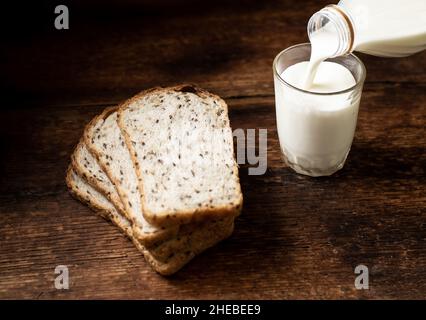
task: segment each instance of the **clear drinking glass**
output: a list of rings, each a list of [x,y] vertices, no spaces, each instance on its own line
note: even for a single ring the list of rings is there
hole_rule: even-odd
[[[358,112],[366,71],[362,61],[352,54],[325,60],[337,63],[347,68],[352,74],[356,82],[353,87],[338,92],[316,93],[296,88],[284,80],[281,75],[286,68],[302,61],[310,61],[311,45],[307,43],[293,46],[284,50],[276,56],[273,65],[277,126],[280,144],[284,159],[288,166],[300,174],[312,176],[325,176],[330,175],[342,168],[348,155],[353,139],[357,121]]]

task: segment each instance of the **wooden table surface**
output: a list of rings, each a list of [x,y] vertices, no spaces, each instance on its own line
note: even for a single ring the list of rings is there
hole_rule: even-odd
[[[331,177],[315,179],[298,175],[285,166],[281,159],[276,127],[272,72],[272,61],[277,53],[288,46],[307,41],[306,24],[311,14],[330,1],[213,1],[200,7],[198,1],[127,1],[116,2],[91,1],[90,5],[78,0],[70,6],[70,30],[54,30],[54,5],[44,2],[22,9],[21,4],[2,11],[10,18],[2,21],[2,43],[0,65],[2,95],[0,137],[0,298],[57,299],[92,298],[191,299],[394,298],[426,299],[426,152],[426,52],[402,59],[383,59],[360,54],[368,70],[353,147],[344,169]],[[153,272],[133,245],[113,227],[70,196],[64,182],[64,175],[72,151],[88,121],[107,106],[114,105],[143,89],[159,85],[171,85],[190,81],[222,96],[229,105],[232,128],[268,128],[268,170],[263,176],[248,175],[248,165],[241,165],[240,176],[245,202],[233,236],[199,256],[177,274],[167,279]],[[54,289],[54,270],[57,265],[68,265],[70,273],[70,290]],[[354,268],[360,264],[369,266],[370,290],[356,290]],[[16,15],[27,17],[25,25],[11,19]]]

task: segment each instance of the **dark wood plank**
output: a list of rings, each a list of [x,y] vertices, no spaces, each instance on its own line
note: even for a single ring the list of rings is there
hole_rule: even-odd
[[[393,87],[365,91],[358,131],[348,163],[344,170],[331,178],[312,179],[296,175],[285,167],[281,161],[275,127],[273,100],[268,98],[228,99],[233,128],[268,128],[268,172],[263,176],[247,176],[247,166],[242,166],[240,173],[245,200],[244,210],[233,237],[197,258],[173,278],[165,279],[153,273],[130,243],[116,230],[68,195],[63,178],[69,155],[85,123],[102,107],[45,108],[43,113],[34,107],[13,115],[33,136],[27,150],[9,147],[2,174],[8,182],[1,185],[0,226],[1,243],[0,284],[2,297],[49,298],[153,298],[298,298],[302,297],[331,298],[353,297],[412,298],[424,297],[425,287],[417,281],[424,278],[426,267],[426,246],[424,178],[425,158],[424,129],[421,125],[426,97],[424,93],[413,100],[407,98],[410,92],[418,92],[418,88],[405,88],[407,95],[397,95]],[[72,290],[62,293],[53,288],[53,268],[60,263],[71,267]],[[371,290],[364,292],[355,290],[353,268],[361,262],[371,267]],[[2,133],[8,140],[18,141],[29,135],[9,126]],[[48,138],[53,131],[59,136]]]
[[[239,4],[230,5],[227,1],[210,1],[201,6],[196,6],[192,0],[179,2],[168,0],[165,4],[148,1],[148,5],[136,3],[127,10],[117,10],[114,5],[81,5],[77,7],[69,30],[63,32],[55,30],[52,25],[45,26],[45,32],[35,35],[31,40],[20,42],[12,46],[5,46],[0,65],[3,75],[0,81],[11,95],[12,103],[17,95],[32,104],[40,101],[55,105],[115,103],[132,95],[144,88],[187,82],[194,82],[225,97],[236,96],[273,95],[272,63],[275,56],[286,47],[307,41],[306,24],[311,14],[329,1],[244,1]],[[417,57],[399,59],[383,59],[361,55],[368,69],[367,82],[396,82],[426,83],[425,55],[421,54]],[[71,5],[70,14],[74,13]]]
[[[76,17],[69,33],[63,34],[46,29],[34,30],[30,38],[7,38],[0,62],[3,76],[0,80],[6,98],[1,107],[0,151],[0,298],[146,298],[221,298],[236,299],[267,298],[426,298],[426,198],[425,194],[426,142],[425,138],[426,74],[426,53],[403,59],[380,59],[362,55],[369,73],[363,96],[355,140],[345,169],[330,178],[313,179],[297,175],[285,167],[281,159],[276,128],[271,66],[273,57],[283,48],[306,40],[305,24],[310,14],[328,1],[246,1],[241,5],[230,5],[222,1],[199,8],[190,0],[183,5],[171,0],[164,4],[126,0],[121,6],[105,5],[96,16],[96,0],[92,6],[80,1],[75,8]],[[268,170],[264,176],[248,176],[248,165],[241,165],[240,174],[245,201],[243,211],[232,237],[201,255],[172,278],[163,278],[152,271],[135,248],[110,224],[70,197],[64,182],[64,176],[71,152],[87,122],[105,107],[114,104],[145,87],[178,83],[185,81],[195,82],[223,96],[230,106],[232,128],[268,128]],[[353,269],[361,262],[370,267],[370,291],[355,290]],[[54,269],[59,263],[70,267],[71,290],[59,291],[54,288]]]

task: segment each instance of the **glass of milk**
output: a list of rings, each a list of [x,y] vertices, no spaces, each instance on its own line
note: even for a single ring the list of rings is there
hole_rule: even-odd
[[[311,54],[311,44],[299,44],[286,49],[277,55],[273,64],[277,127],[281,149],[286,163],[298,173],[315,177],[331,175],[343,167],[352,143],[356,126],[359,106],[366,73],[363,63],[355,55],[351,54],[328,59],[321,63],[316,69],[316,73],[312,80],[308,66]]]

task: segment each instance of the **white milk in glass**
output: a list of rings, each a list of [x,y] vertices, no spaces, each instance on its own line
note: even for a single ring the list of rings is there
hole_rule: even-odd
[[[308,32],[312,50],[309,61],[299,62],[284,69],[275,79],[277,124],[281,147],[290,166],[298,172],[314,176],[330,175],[342,167],[349,152],[355,131],[362,86],[356,87],[357,82],[351,72],[343,64],[325,61],[330,58],[343,56],[355,51],[386,57],[401,57],[413,54],[426,49],[426,0],[342,0],[336,5],[327,6],[313,15],[308,24]]]
[[[353,87],[356,82],[351,72],[342,65],[332,62],[324,62],[319,65],[315,79],[310,88],[311,93],[305,92],[284,87],[276,90],[277,112],[277,124],[281,147],[286,157],[287,162],[299,173],[315,176],[319,176],[332,174],[343,166],[350,148],[356,127],[360,96],[355,96],[353,91],[329,95],[319,95],[314,93],[338,92]],[[308,61],[298,63],[289,67],[281,74],[281,78],[291,85],[300,88],[308,67]]]

